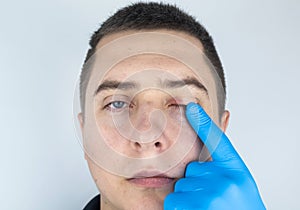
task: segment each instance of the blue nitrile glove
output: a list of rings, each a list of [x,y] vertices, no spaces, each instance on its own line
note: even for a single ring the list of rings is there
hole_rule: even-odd
[[[199,137],[207,147],[213,160],[209,162],[192,162],[187,165],[185,177],[178,180],[175,185],[174,192],[169,194],[164,201],[164,209],[169,210],[174,209],[178,210],[183,209],[187,210],[192,209],[236,210],[260,210],[265,208],[254,180],[246,166],[226,136],[199,105],[194,103],[188,103],[186,111],[186,115],[189,122]]]

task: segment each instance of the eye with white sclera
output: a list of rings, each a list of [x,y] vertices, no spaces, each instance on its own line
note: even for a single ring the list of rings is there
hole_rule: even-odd
[[[124,101],[113,101],[111,102],[104,106],[106,107],[103,107],[109,111],[114,112],[120,112],[126,109],[131,107],[132,106],[128,103]]]

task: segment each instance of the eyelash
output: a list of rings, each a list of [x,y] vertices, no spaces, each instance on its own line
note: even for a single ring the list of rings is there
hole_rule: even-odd
[[[128,108],[129,107],[130,109],[131,104],[126,103],[128,102],[122,101],[113,101],[104,106],[104,109],[106,109],[112,112],[119,112],[123,110],[124,109]],[[123,105],[121,108],[115,107],[111,107],[114,106],[114,103],[124,103],[122,104],[127,106],[124,107]]]
[[[127,108],[132,108],[133,105],[131,104],[126,103],[128,102],[122,101],[113,101],[104,106],[104,108],[112,112],[119,112]],[[179,109],[184,108],[184,110],[186,106],[185,104],[181,104],[173,103],[168,105],[169,108],[174,108]],[[117,107],[114,105],[116,103],[121,103],[123,104],[122,107]],[[113,107],[111,106],[115,106],[116,107]]]
[[[181,108],[185,109],[186,105],[184,104],[180,104],[172,103],[174,104],[171,104],[167,107],[173,107],[178,109],[182,109]]]

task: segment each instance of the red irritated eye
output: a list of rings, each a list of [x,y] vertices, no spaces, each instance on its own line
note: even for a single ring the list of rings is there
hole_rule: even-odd
[[[184,111],[186,106],[187,105],[183,104],[183,102],[179,100],[177,100],[173,98],[174,99],[171,99],[168,103],[168,108],[170,108],[174,111],[179,110]]]

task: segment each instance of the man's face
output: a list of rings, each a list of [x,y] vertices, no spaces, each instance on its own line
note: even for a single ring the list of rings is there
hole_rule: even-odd
[[[160,155],[172,148],[177,140],[181,140],[190,147],[189,152],[184,157],[169,157],[178,160],[168,171],[159,171],[157,166],[159,161],[146,168],[140,168],[139,172],[129,177],[111,173],[100,166],[86,154],[86,158],[92,175],[101,195],[101,209],[162,209],[165,196],[173,191],[174,183],[184,175],[186,165],[192,161],[199,160],[199,155],[203,145],[187,122],[184,115],[184,107],[190,102],[195,102],[201,105],[210,116],[212,114],[211,105],[207,91],[201,85],[196,75],[187,66],[172,58],[156,54],[142,54],[125,59],[111,68],[99,82],[99,88],[95,95],[94,106],[94,116],[85,116],[85,122],[94,117],[99,128],[96,132],[100,131],[107,144],[117,152],[131,158],[137,158],[141,160]],[[133,136],[126,125],[132,126],[139,134],[146,134],[157,136],[150,141],[138,141],[142,135]],[[193,42],[202,51],[202,46],[200,42],[191,36],[179,32],[169,31],[171,33]],[[99,43],[99,47],[114,39],[128,34],[128,32],[106,37]],[[118,126],[115,119],[123,119],[123,124]],[[148,81],[154,87],[145,86]],[[127,168],[125,164],[118,167]],[[83,129],[86,123],[82,123]],[[154,113],[159,110],[158,114]],[[122,125],[125,129],[121,129]]]

